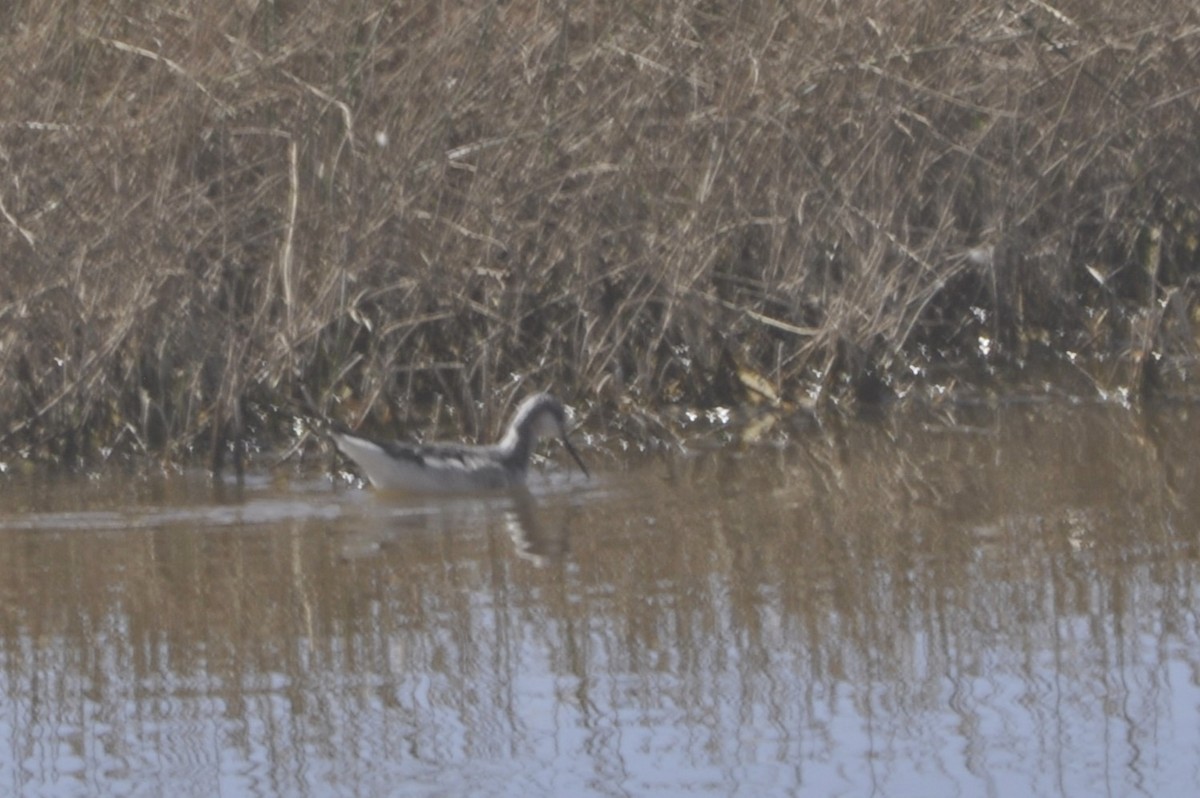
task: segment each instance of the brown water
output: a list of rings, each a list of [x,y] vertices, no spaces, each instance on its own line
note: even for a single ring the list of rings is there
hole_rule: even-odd
[[[1015,405],[949,413],[940,422],[905,417],[797,432],[790,446],[621,459],[592,450],[593,480],[540,479],[531,499],[387,500],[316,477],[213,487],[203,476],[146,479],[123,477],[0,480],[0,794],[57,796],[596,795],[1184,795],[1200,790],[1200,497],[1200,413],[1183,405],[1136,412],[1114,407]]]

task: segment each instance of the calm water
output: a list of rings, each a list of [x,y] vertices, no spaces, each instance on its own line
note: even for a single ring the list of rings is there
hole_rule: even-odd
[[[1018,405],[998,410],[956,411],[939,420],[904,417],[797,431],[790,445],[626,458],[587,452],[596,479],[540,479],[530,499],[389,500],[315,478],[267,478],[215,489],[204,477],[0,480],[0,794],[53,796],[736,795],[1184,795],[1200,791],[1200,453],[1200,409],[1176,406],[1140,413],[1117,408]]]

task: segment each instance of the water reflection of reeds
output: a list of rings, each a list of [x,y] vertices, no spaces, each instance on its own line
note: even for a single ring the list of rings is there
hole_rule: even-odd
[[[0,777],[17,786],[60,772],[85,783],[152,772],[160,787],[186,780],[205,792],[228,784],[304,794],[316,783],[376,794],[401,777],[467,791],[504,792],[621,784],[633,792],[683,784],[717,793],[767,784],[824,784],[833,792],[891,780],[915,768],[965,789],[1088,783],[1097,757],[1121,763],[1109,779],[1152,786],[1175,729],[1177,691],[1197,684],[1196,518],[1187,448],[1195,424],[1180,411],[1164,420],[1102,409],[1011,408],[974,411],[951,427],[893,420],[824,429],[794,447],[681,459],[645,466],[628,485],[613,477],[619,502],[547,496],[527,510],[564,548],[534,563],[520,557],[505,513],[452,510],[416,519],[348,512],[338,520],[205,528],[187,524],[101,532],[38,529],[0,533],[0,651],[8,754],[0,753]],[[367,556],[345,557],[345,543],[367,533],[380,541]]]

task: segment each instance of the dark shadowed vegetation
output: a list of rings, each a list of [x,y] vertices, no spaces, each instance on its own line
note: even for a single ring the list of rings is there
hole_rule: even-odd
[[[470,433],[487,436],[521,394],[549,386],[587,412],[772,401],[786,408],[921,394],[923,385],[991,381],[1005,367],[1045,361],[1105,392],[1174,390],[1194,375],[1200,218],[1200,14],[1193,0],[702,2],[354,2],[159,0],[45,0],[0,5],[0,446],[14,456],[74,462],[112,451],[147,451],[173,458],[238,450],[237,441],[279,443],[292,437],[290,402],[303,384],[332,416],[382,430],[452,412]]]

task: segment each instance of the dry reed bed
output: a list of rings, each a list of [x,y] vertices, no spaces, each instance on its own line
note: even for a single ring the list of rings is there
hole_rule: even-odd
[[[478,3],[46,2],[0,10],[0,446],[23,457],[76,459],[111,450],[226,451],[226,437],[286,435],[286,402],[303,383],[336,415],[377,427],[445,403],[477,434],[486,434],[520,392],[548,385],[579,402],[737,401],[737,369],[763,378],[786,398],[843,396],[872,374],[884,384],[923,366],[983,358],[1018,361],[1038,348],[1126,358],[1113,379],[1139,385],[1154,352],[1185,372],[1190,365],[1200,194],[1200,15],[1192,2],[949,2]]]

